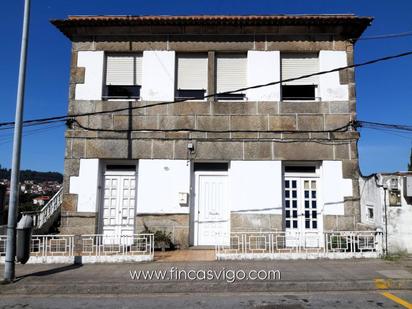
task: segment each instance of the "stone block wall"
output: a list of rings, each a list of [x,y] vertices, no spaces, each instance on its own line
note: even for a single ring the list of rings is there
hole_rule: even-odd
[[[100,112],[130,107],[134,109],[113,113],[76,117],[80,125],[94,130],[85,130],[75,124],[66,131],[64,186],[65,195],[62,216],[62,231],[73,233],[97,233],[96,214],[84,215],[76,212],[77,197],[69,192],[69,178],[79,174],[79,159],[84,158],[117,159],[137,160],[142,159],[182,159],[202,161],[251,160],[292,160],[305,161],[338,160],[343,161],[343,177],[353,179],[353,196],[345,202],[345,217],[325,216],[323,228],[337,230],[356,229],[360,219],[359,202],[357,132],[305,132],[331,130],[344,126],[349,122],[356,119],[356,108],[354,70],[348,69],[340,73],[341,84],[347,84],[349,88],[349,100],[337,102],[332,101],[312,102],[265,102],[261,101],[217,102],[212,99],[207,100],[166,104],[150,107],[158,102],[99,101],[75,100],[75,85],[84,82],[84,70],[77,66],[77,52],[84,50],[100,50],[116,52],[150,50],[207,51],[213,61],[215,51],[244,50],[317,51],[322,49],[347,51],[348,64],[353,64],[353,45],[346,41],[331,41],[314,39],[310,41],[282,41],[277,37],[267,37],[262,41],[254,39],[238,41],[226,36],[224,40],[215,36],[209,41],[162,40],[158,36],[156,41],[140,41],[114,42],[105,40],[73,42],[69,99],[69,114]],[[241,227],[250,222],[259,222],[266,228],[282,228],[281,219],[276,216],[269,219],[232,214],[232,228]],[[167,225],[164,220],[175,220],[179,222],[187,220],[170,215],[171,218],[137,217],[136,224],[140,227],[144,221],[156,225]],[[189,230],[182,229],[178,237],[183,245]],[[189,141],[195,144],[195,153],[189,153],[187,147]],[[209,77],[209,93],[213,92],[214,84]],[[210,132],[197,132],[197,130],[207,130]],[[299,133],[275,131],[295,131]],[[157,131],[139,131],[144,129]]]

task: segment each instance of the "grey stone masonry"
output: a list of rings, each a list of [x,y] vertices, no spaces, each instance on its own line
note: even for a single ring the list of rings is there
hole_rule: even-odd
[[[60,25],[54,24],[72,40],[72,54],[69,90],[69,114],[77,114],[110,111],[114,109],[131,108],[120,112],[75,117],[80,125],[74,124],[66,133],[64,188],[65,195],[62,216],[63,231],[96,232],[96,214],[82,216],[77,213],[77,196],[69,193],[69,177],[78,175],[80,159],[87,158],[136,160],[141,159],[170,159],[208,161],[259,160],[309,161],[338,160],[343,162],[343,176],[353,180],[354,196],[345,201],[345,217],[325,216],[325,229],[353,229],[360,222],[359,207],[357,132],[351,129],[346,132],[331,132],[356,119],[355,77],[353,68],[339,73],[340,83],[349,87],[349,101],[302,101],[284,102],[254,101],[222,102],[213,99],[156,105],[158,102],[131,101],[75,100],[75,86],[85,82],[85,69],[77,66],[78,51],[140,52],[146,50],[163,50],[208,52],[208,93],[215,93],[215,53],[225,51],[245,52],[249,50],[292,52],[317,52],[321,50],[346,51],[348,65],[353,63],[353,41],[348,39],[359,35],[367,27],[351,23],[346,29],[344,24],[288,24],[248,25],[240,26],[233,24],[206,26],[191,24],[185,25],[121,26],[67,27],[64,21]],[[169,224],[171,220],[182,227],[177,237],[183,246],[187,246],[188,218],[176,216],[171,218],[141,217],[135,219],[140,228],[146,222],[153,226],[160,224]],[[241,228],[253,221],[259,221],[264,228],[282,229],[281,216],[263,217],[232,214],[232,228]],[[190,140],[195,146],[193,154],[188,152],[187,145]]]

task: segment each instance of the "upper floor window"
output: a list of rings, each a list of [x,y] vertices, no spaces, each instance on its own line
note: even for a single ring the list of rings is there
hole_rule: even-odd
[[[319,72],[319,63],[317,54],[285,54],[281,56],[281,79],[283,80],[290,79]],[[282,90],[282,100],[315,100],[318,96],[318,86],[319,82],[318,75],[306,78],[282,83],[281,92]]]
[[[140,98],[140,91],[142,83],[142,54],[117,54],[115,55],[108,55],[106,58],[106,70],[105,85],[103,93],[103,98],[108,99],[136,99]]]
[[[223,53],[221,54],[217,54],[216,59],[216,93],[220,93],[235,90],[246,87],[247,81],[247,58],[246,54],[242,53]],[[217,95],[215,99],[222,100],[243,100],[245,97],[245,91],[233,93]]]
[[[177,75],[176,92],[175,96],[179,99],[185,99],[190,98],[203,99],[205,95],[207,90],[208,76],[208,58],[206,53],[189,53],[185,54],[177,54]]]

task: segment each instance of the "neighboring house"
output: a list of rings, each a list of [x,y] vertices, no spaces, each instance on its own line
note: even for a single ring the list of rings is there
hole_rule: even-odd
[[[357,230],[360,223],[359,182],[357,141],[360,135],[348,124],[356,118],[354,68],[341,71],[234,93],[225,92],[346,66],[354,63],[354,43],[371,22],[372,18],[349,15],[276,15],[272,16],[72,16],[64,20],[52,20],[53,24],[72,41],[72,53],[69,104],[69,114],[104,112],[118,109],[122,111],[75,117],[71,127],[66,132],[64,195],[61,232],[67,234],[90,234],[123,235],[141,232],[146,227],[153,231],[166,230],[173,233],[173,238],[181,247],[226,244],[231,231],[284,231],[289,234],[318,233],[321,247],[322,232],[334,230]],[[190,101],[144,107],[161,102],[170,102],[193,97]],[[206,99],[202,96],[224,92]]]
[[[43,206],[50,200],[50,197],[48,196],[39,196],[33,199],[33,203],[34,205]]]
[[[387,233],[387,242],[389,254],[403,252],[412,253],[412,172],[399,172],[395,173],[381,173],[368,177],[360,178],[361,210],[362,221],[366,226],[375,228]],[[386,242],[384,240],[384,249]]]

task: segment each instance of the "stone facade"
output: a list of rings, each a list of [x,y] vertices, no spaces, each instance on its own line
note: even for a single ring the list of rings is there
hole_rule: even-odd
[[[207,52],[209,61],[208,93],[215,92],[215,53],[221,51],[270,51],[317,52],[321,50],[346,51],[348,65],[353,63],[353,41],[349,39],[353,33],[346,31],[342,25],[300,25],[254,26],[242,27],[225,25],[210,27],[192,25],[187,27],[167,26],[154,28],[142,26],[132,28],[135,35],[116,37],[120,27],[103,26],[78,28],[76,33],[72,33],[62,26],[57,26],[72,39],[72,54],[69,99],[69,115],[109,111],[115,109],[126,109],[121,112],[75,117],[80,126],[75,123],[66,132],[64,187],[65,194],[62,215],[62,232],[73,234],[94,233],[98,231],[96,213],[81,214],[76,212],[77,196],[69,193],[69,178],[79,174],[79,160],[85,158],[140,160],[138,159],[175,159],[201,161],[259,160],[312,161],[338,160],[343,162],[343,177],[353,180],[353,196],[345,200],[345,216],[324,216],[324,230],[355,230],[360,220],[359,200],[357,132],[351,129],[346,132],[330,132],[356,119],[355,77],[353,68],[340,72],[340,83],[349,87],[349,101],[294,102],[264,101],[220,102],[213,99],[156,105],[160,102],[132,101],[75,100],[75,86],[84,83],[85,69],[77,66],[78,51],[134,52],[148,50],[198,51]],[[136,216],[136,225],[140,231],[145,223],[149,228],[158,226],[170,231],[174,228],[176,241],[183,247],[188,246],[189,232],[189,215],[171,215],[169,216]],[[253,229],[258,230],[283,229],[282,217],[231,213],[231,230]],[[195,143],[195,153],[189,153],[187,147],[188,142]],[[81,126],[94,129],[84,131]],[[199,37],[193,33],[203,33]]]

